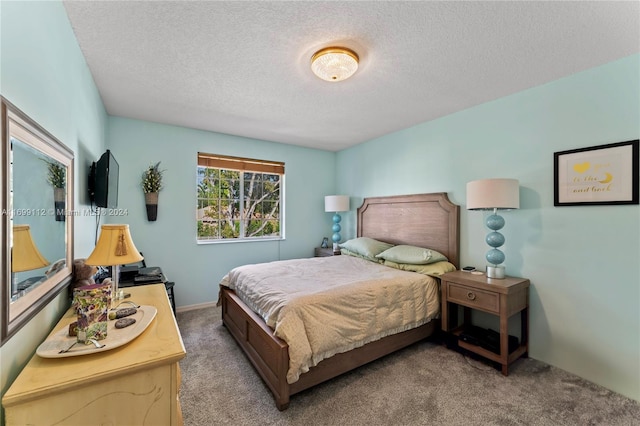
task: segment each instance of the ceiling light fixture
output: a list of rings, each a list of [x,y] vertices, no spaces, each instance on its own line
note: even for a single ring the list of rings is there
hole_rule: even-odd
[[[311,63],[311,68],[315,75],[326,81],[336,82],[344,80],[348,78],[355,73],[358,68],[359,59],[357,54],[353,51],[349,49],[340,47],[328,47],[318,51],[312,56]]]

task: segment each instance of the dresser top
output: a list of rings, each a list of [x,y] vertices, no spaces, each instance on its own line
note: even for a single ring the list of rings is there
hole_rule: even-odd
[[[127,344],[107,351],[79,356],[62,358],[42,358],[35,354],[3,397],[3,405],[7,406],[47,394],[61,391],[68,388],[119,376],[143,369],[177,362],[187,354],[168,300],[164,284],[157,284],[128,288],[127,292],[132,294],[128,300],[137,304],[154,306],[157,310],[156,316],[144,332]],[[49,335],[53,335],[76,320],[75,312],[70,308]]]

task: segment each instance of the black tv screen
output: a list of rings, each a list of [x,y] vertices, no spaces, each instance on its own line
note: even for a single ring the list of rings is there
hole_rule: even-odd
[[[118,188],[119,166],[110,150],[107,150],[95,164],[95,173],[93,199],[97,207],[108,208],[116,208],[118,201]]]

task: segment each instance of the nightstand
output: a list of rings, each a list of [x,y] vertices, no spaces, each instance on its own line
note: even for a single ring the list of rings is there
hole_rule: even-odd
[[[336,255],[340,255],[339,251],[335,253],[334,252],[332,247],[327,248],[315,247],[314,257],[327,257]]]
[[[441,316],[442,330],[458,337],[471,323],[471,311],[475,309],[495,315],[499,317],[499,342],[500,349],[498,354],[479,346],[461,340],[457,341],[460,347],[489,359],[502,365],[502,375],[508,375],[508,365],[522,356],[528,356],[529,297],[528,293],[530,282],[526,278],[507,277],[503,279],[497,279],[487,278],[484,274],[478,275],[460,271],[456,271],[441,275]],[[509,353],[508,330],[508,323],[510,318],[518,312],[521,317],[521,335],[519,345]],[[463,306],[464,315],[463,323],[459,324],[457,316],[458,312],[457,305]]]

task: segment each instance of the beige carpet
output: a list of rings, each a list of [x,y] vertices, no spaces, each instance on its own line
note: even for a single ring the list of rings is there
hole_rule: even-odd
[[[227,424],[234,425],[557,425],[640,425],[640,404],[561,370],[531,359],[523,359],[514,363],[507,378],[490,366],[428,341],[419,343],[292,397],[288,411],[279,412],[276,408],[271,394],[221,322],[218,307],[178,313],[177,319],[188,355],[180,362],[182,371],[181,404],[186,426]]]

